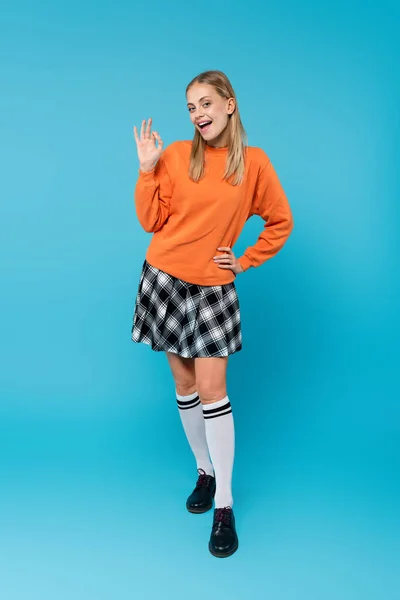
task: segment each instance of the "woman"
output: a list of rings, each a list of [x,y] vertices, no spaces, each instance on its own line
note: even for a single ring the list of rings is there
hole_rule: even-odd
[[[135,205],[138,218],[145,231],[153,233],[141,274],[133,319],[132,341],[148,343],[155,351],[165,351],[174,378],[178,408],[185,433],[197,463],[198,475],[196,486],[185,504],[190,512],[201,513],[211,509],[214,495],[215,506],[208,550],[216,557],[228,557],[238,549],[238,540],[235,524],[231,483],[234,458],[234,421],[227,391],[226,376],[228,356],[242,349],[240,310],[234,281],[237,275],[270,259],[283,247],[293,228],[293,219],[286,196],[268,156],[259,148],[247,146],[235,93],[228,78],[221,71],[207,71],[194,78],[186,88],[187,106],[195,131],[193,141],[176,141],[163,151],[163,141],[158,133],[151,130],[152,121],[143,121],[140,134],[134,129],[140,167],[135,192]],[[256,243],[237,259],[232,249],[249,217],[255,214],[263,217],[265,225]]]

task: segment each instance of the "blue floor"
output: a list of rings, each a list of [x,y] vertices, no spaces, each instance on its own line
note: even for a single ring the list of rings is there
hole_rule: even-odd
[[[397,559],[400,554],[397,471],[394,449],[395,433],[375,422],[373,438],[365,435],[367,415],[346,414],[348,428],[341,426],[340,403],[324,425],[318,415],[303,414],[303,422],[293,412],[293,422],[279,421],[279,412],[264,408],[262,426],[232,391],[237,423],[237,451],[234,486],[236,514],[241,546],[235,555],[225,560],[213,558],[207,548],[212,513],[193,515],[185,511],[185,500],[197,476],[174,406],[159,394],[155,414],[143,411],[111,419],[51,417],[9,419],[1,431],[1,460],[0,541],[1,597],[5,600],[88,600],[137,598],[144,599],[167,598],[201,600],[206,596],[240,600],[273,598],[277,600],[361,600],[394,599],[398,597]],[[325,405],[334,399],[335,391],[315,391]],[[350,431],[357,421],[365,433],[355,438]],[[253,436],[248,435],[247,427],[253,427]],[[264,424],[267,417],[271,423],[270,428]]]

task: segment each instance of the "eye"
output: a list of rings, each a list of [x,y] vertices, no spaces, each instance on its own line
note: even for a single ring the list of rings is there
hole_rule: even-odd
[[[189,112],[191,112],[195,109],[192,107],[190,107],[188,108]]]
[[[210,105],[210,102],[206,101],[203,105],[203,106],[207,106]]]

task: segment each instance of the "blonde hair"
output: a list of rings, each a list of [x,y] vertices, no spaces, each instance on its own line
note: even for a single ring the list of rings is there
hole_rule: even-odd
[[[226,99],[233,98],[235,101],[235,110],[229,117],[228,126],[228,151],[224,179],[228,181],[233,185],[239,185],[243,179],[245,168],[245,160],[246,134],[241,120],[234,90],[228,78],[223,72],[214,70],[204,72],[195,77],[188,85],[186,89],[186,94],[195,83],[211,85],[220,96]],[[198,130],[196,128],[192,146],[190,158],[189,175],[193,181],[198,182],[204,175],[205,141]]]

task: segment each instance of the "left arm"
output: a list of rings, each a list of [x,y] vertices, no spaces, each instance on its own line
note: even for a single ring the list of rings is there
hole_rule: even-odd
[[[270,160],[267,165],[260,171],[258,178],[256,192],[253,201],[252,214],[256,214],[262,217],[265,222],[264,228],[258,238],[256,244],[246,249],[243,255],[238,260],[238,261],[244,272],[250,267],[255,267],[259,266],[279,252],[286,242],[293,228],[293,216],[285,193]]]

